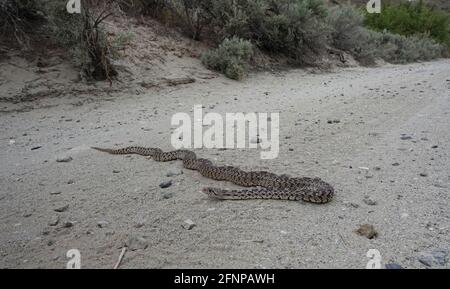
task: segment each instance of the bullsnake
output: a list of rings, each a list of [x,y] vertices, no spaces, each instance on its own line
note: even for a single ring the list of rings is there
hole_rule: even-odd
[[[306,202],[322,204],[330,202],[334,194],[334,190],[332,186],[319,178],[310,178],[306,177],[298,178],[293,178],[285,176],[281,176],[265,171],[251,171],[247,172],[232,166],[214,166],[210,160],[198,158],[194,152],[187,150],[178,150],[164,153],[161,149],[156,148],[132,147],[118,149],[110,149],[91,147],[93,149],[115,155],[135,154],[150,157],[156,161],[161,162],[166,162],[176,160],[182,160],[184,168],[191,170],[195,170],[205,177],[215,180],[222,181],[229,181],[237,185],[245,187],[256,187],[251,189],[227,190],[209,187],[203,189],[202,191],[209,196],[214,198],[226,200],[267,199],[290,200],[295,201],[302,200]]]

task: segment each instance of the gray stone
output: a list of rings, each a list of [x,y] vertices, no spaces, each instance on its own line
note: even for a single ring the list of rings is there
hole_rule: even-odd
[[[192,230],[196,225],[191,219],[187,219],[187,221],[186,219],[182,225],[183,228],[187,230]]]
[[[54,226],[58,225],[58,224],[60,220],[59,216],[57,215],[53,215],[50,219],[48,223],[49,226]]]
[[[165,200],[173,198],[174,194],[171,192],[167,192],[162,194],[163,199],[167,199]]]
[[[101,221],[97,222],[97,227],[102,228],[106,228],[109,224],[109,222],[105,221]]]
[[[418,260],[419,262],[428,267],[432,267],[433,265],[444,266],[448,261],[448,256],[449,252],[447,250],[441,249],[442,250],[437,250],[430,252],[424,252],[419,255]]]
[[[66,228],[72,228],[75,224],[75,223],[71,221],[68,221],[64,223],[63,227]]]
[[[148,242],[146,238],[140,236],[136,236],[132,235],[134,236],[129,236],[128,240],[126,241],[126,245],[129,249],[133,251],[140,250],[145,250],[148,246]]]
[[[68,207],[69,209],[69,204],[65,205],[63,205],[54,209],[54,211],[62,213],[60,212],[63,212],[67,211]]]
[[[394,263],[389,263],[385,265],[385,268],[388,269],[404,269],[401,265]]]
[[[362,201],[366,204],[370,206],[374,206],[377,205],[377,202],[369,197],[370,196],[365,196],[364,200]]]
[[[172,184],[172,180],[168,181],[167,181],[160,184],[159,187],[163,189],[171,187],[173,183]]]
[[[173,170],[169,171],[166,175],[167,177],[171,177],[178,176],[183,174],[183,171],[181,170]]]
[[[56,162],[61,163],[67,163],[72,161],[74,159],[70,156],[61,156],[63,157],[58,157],[56,160]]]

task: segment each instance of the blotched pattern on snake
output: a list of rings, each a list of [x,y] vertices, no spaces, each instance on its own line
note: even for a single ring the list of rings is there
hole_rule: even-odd
[[[203,176],[214,180],[223,181],[229,181],[237,185],[245,187],[255,187],[250,189],[229,190],[207,187],[202,190],[209,196],[219,199],[230,200],[265,199],[292,200],[294,201],[301,200],[308,202],[321,204],[330,202],[334,194],[334,188],[329,184],[318,178],[309,178],[307,177],[295,178],[277,175],[266,171],[251,171],[247,172],[232,166],[214,166],[210,160],[198,158],[194,152],[187,150],[179,150],[168,152],[164,152],[158,148],[132,147],[118,149],[108,149],[93,147],[96,150],[116,155],[136,154],[149,157],[159,162],[164,162],[176,160],[182,160],[184,168],[197,171]]]

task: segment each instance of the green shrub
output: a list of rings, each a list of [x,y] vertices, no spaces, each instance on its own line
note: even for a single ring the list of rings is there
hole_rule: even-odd
[[[205,52],[202,56],[202,61],[205,66],[211,69],[219,71],[223,73],[228,77],[232,79],[239,80],[244,79],[248,62],[253,54],[253,47],[250,42],[236,37],[230,39],[226,38],[218,48]]]
[[[362,13],[351,6],[337,6],[330,8],[327,21],[332,30],[331,37],[333,46],[337,48],[348,52],[352,55],[359,61],[365,64],[370,64],[374,63],[381,38],[379,33],[369,30],[363,27],[364,17]]]
[[[392,63],[406,63],[418,61],[425,61],[437,58],[442,57],[445,50],[445,46],[425,36],[404,36],[387,32],[380,33],[380,42],[378,50],[379,52],[379,56],[385,60]]]
[[[425,35],[416,35],[406,36],[393,33],[386,31],[380,32],[367,29],[363,27],[364,17],[362,13],[351,6],[340,6],[331,8],[327,19],[330,26],[333,30],[331,34],[333,46],[337,48],[348,52],[354,56],[357,60],[364,64],[373,64],[376,58],[381,58],[392,63],[404,63],[434,59],[442,56],[445,49],[445,47]]]
[[[289,57],[296,63],[304,63],[307,55],[321,53],[326,46],[329,30],[324,20],[326,16],[326,8],[321,0],[280,0],[276,1],[270,0],[222,0],[220,1],[213,1],[205,7],[206,15],[210,15],[210,25],[213,29],[214,35],[218,41],[235,36],[251,41],[261,50],[284,55]]]
[[[449,26],[450,14],[444,11],[428,7],[421,0],[417,2],[407,2],[394,4],[383,2],[382,13],[367,14],[365,23],[369,27],[378,31],[382,31],[387,30],[393,33],[409,36],[420,34],[428,35],[438,42],[445,44],[449,44]]]

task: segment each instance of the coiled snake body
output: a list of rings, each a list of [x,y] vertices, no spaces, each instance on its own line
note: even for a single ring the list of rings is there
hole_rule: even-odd
[[[231,166],[214,166],[210,160],[198,158],[194,152],[187,150],[179,150],[168,152],[164,152],[160,149],[156,148],[132,147],[117,149],[108,149],[93,147],[96,150],[116,155],[135,154],[150,157],[156,161],[160,162],[164,162],[176,160],[182,160],[184,168],[197,171],[203,176],[214,180],[223,181],[229,181],[237,185],[245,187],[257,187],[251,189],[229,190],[208,187],[201,190],[208,195],[217,199],[232,200],[261,199],[267,199],[290,200],[295,201],[302,200],[306,202],[317,203],[327,203],[333,198],[334,190],[332,186],[319,178],[310,178],[306,177],[298,178],[293,178],[285,176],[281,176],[265,171],[253,171],[247,172]]]

